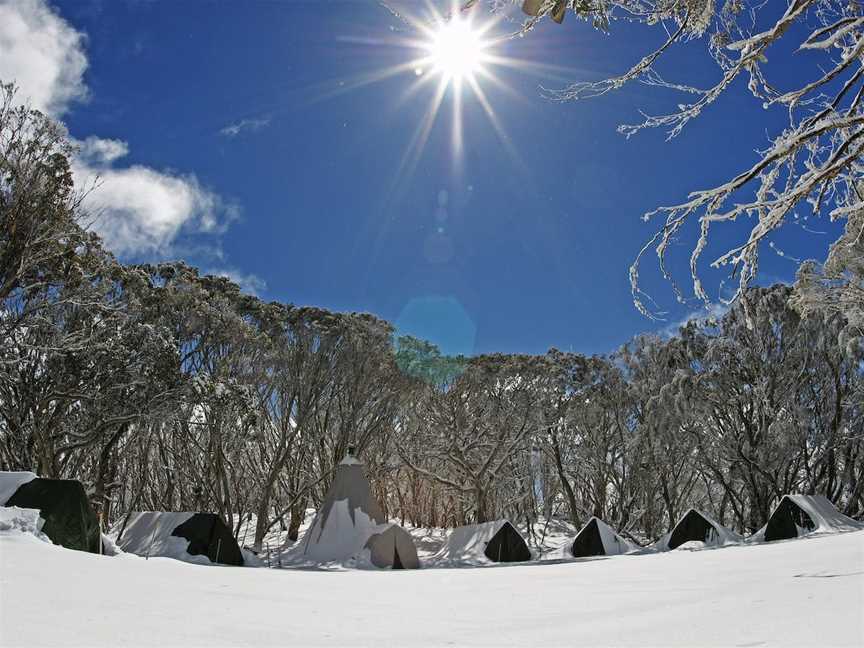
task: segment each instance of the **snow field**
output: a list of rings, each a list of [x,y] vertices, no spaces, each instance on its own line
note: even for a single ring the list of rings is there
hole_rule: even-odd
[[[712,549],[468,569],[431,569],[411,571],[260,569],[197,566],[169,559],[119,559],[65,550],[19,532],[0,534],[0,645],[157,646],[433,646],[441,645],[542,646],[862,646],[864,635],[864,532],[815,536],[787,541]]]

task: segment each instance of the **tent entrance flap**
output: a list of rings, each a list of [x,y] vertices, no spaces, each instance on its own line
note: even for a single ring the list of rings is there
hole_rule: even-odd
[[[244,564],[242,554],[232,533],[218,515],[206,513],[196,513],[174,529],[171,535],[184,538],[189,541],[187,553],[191,555],[205,555],[211,562],[239,566]]]
[[[812,530],[817,526],[809,515],[789,498],[785,496],[767,523],[765,534],[765,541],[771,541],[781,539],[789,539],[798,537],[798,528]]]
[[[518,562],[531,560],[531,554],[524,540],[518,532],[512,526],[509,522],[505,522],[489,541],[486,546],[484,553],[486,557],[495,562]]]
[[[716,532],[712,524],[696,511],[691,509],[679,523],[675,527],[668,542],[668,549],[674,549],[683,544],[690,541],[710,542],[712,538],[712,534],[716,536]]]
[[[574,557],[584,557],[601,556],[606,554],[605,548],[603,544],[597,524],[597,520],[593,517],[582,531],[578,534],[573,543],[571,548],[571,552]]]

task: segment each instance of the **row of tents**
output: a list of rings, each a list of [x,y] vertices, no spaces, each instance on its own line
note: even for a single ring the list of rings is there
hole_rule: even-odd
[[[307,565],[350,562],[354,564],[393,569],[412,569],[421,566],[412,536],[402,526],[388,522],[372,491],[361,462],[350,452],[336,469],[334,479],[308,531],[302,540],[284,554],[284,564]],[[569,545],[566,552],[577,558],[675,550],[690,543],[709,546],[795,538],[814,531],[842,531],[862,529],[864,525],[840,513],[824,496],[784,495],[765,526],[747,540],[703,512],[690,508],[670,532],[648,547],[641,547],[623,537],[599,518],[591,517]],[[147,557],[164,556],[193,562],[244,565],[244,555],[230,530],[217,514],[196,512],[136,512],[125,521],[116,540],[121,550]],[[0,473],[0,505],[39,510],[43,523],[40,530],[55,543],[72,549],[101,553],[104,546],[98,523],[80,481],[41,479],[32,473]],[[436,565],[523,562],[533,558],[524,538],[508,520],[500,520],[453,529],[438,552],[428,560]]]

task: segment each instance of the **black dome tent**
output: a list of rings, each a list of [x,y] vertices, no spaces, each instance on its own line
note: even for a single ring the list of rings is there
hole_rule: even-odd
[[[41,530],[55,544],[71,549],[95,553],[100,553],[101,538],[98,519],[88,500],[82,484],[75,480],[36,478],[21,485],[4,505],[39,510],[44,523]]]

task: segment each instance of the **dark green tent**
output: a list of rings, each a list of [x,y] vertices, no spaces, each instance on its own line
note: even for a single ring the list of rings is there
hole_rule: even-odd
[[[56,544],[67,548],[99,554],[101,540],[98,519],[87,498],[82,484],[75,480],[63,480],[36,478],[20,486],[5,505],[39,510],[41,518],[45,521],[41,530]]]

